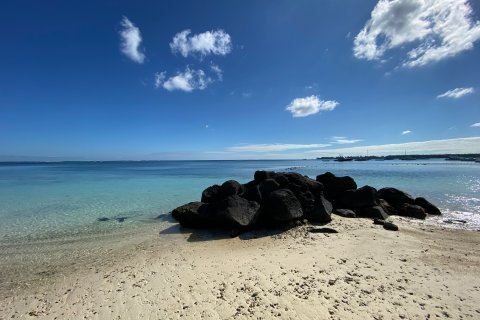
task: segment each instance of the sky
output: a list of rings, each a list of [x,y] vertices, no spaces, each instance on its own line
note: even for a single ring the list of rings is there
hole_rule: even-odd
[[[475,0],[407,0],[239,1],[5,1],[0,3],[0,35],[3,43],[0,52],[0,160],[123,160],[220,159],[283,159],[346,155],[441,153],[480,153],[480,2]]]

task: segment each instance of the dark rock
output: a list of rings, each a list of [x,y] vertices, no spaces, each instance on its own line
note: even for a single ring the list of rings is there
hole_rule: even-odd
[[[353,178],[346,176],[342,177],[338,177],[333,174],[329,172],[323,174],[316,177],[316,181],[322,183],[324,190],[325,195],[327,199],[331,200],[335,198],[339,195],[347,190],[356,189],[358,188]]]
[[[271,192],[276,190],[279,189],[280,185],[279,184],[276,180],[272,179],[268,178],[270,179],[265,179],[264,181],[260,183],[259,188],[262,198],[267,198],[268,196]]]
[[[289,182],[287,185],[286,189],[287,189],[291,190],[300,203],[304,214],[306,214],[314,209],[315,198],[313,194],[309,191],[307,186],[305,185],[298,185],[294,183]]]
[[[267,199],[266,204],[266,211],[264,217],[273,222],[286,222],[300,218],[304,215],[300,203],[291,190],[285,189],[280,189],[270,193]]]
[[[213,185],[207,188],[202,192],[201,201],[202,202],[206,203],[210,203],[218,201],[221,199],[220,193],[221,187],[218,185]]]
[[[383,209],[381,206],[374,206],[372,207],[366,207],[359,210],[358,211],[358,216],[376,219],[386,220],[389,216]]]
[[[387,201],[387,202],[398,210],[399,208],[403,203],[414,204],[415,201],[409,194],[395,188],[391,188],[389,187],[387,188],[383,188],[379,190],[378,191],[378,197]]]
[[[238,182],[234,180],[228,180],[221,185],[220,189],[220,193],[221,199],[225,199],[229,196],[239,194],[243,192],[243,186]]]
[[[392,231],[397,231],[399,230],[398,226],[394,224],[389,222],[385,222],[383,225],[384,229]]]
[[[241,196],[245,199],[252,201],[254,201],[260,203],[262,202],[262,196],[260,190],[259,185],[253,185],[247,186],[247,184],[244,185],[245,190],[242,194]]]
[[[415,199],[415,204],[421,206],[428,214],[433,215],[441,215],[441,211],[434,205],[423,197],[419,197]]]
[[[173,210],[172,213],[173,218],[177,220],[182,226],[187,227],[199,228],[211,226],[215,224],[213,217],[211,205],[200,202],[191,202],[181,206]]]
[[[333,207],[331,203],[326,199],[322,196],[321,197],[315,200],[313,210],[306,213],[305,214],[307,218],[310,222],[317,223],[327,223],[331,221],[332,220],[331,215]]]
[[[289,182],[288,178],[283,174],[276,174],[278,175],[274,178],[280,186],[281,187],[283,188],[286,187]]]
[[[360,208],[376,206],[378,204],[378,200],[377,193],[376,189],[370,186],[365,186],[355,190],[348,190],[342,193],[338,198],[336,204],[337,205],[342,208],[354,209],[358,209]]]
[[[116,221],[120,223],[122,223],[128,218],[126,217],[118,217],[114,219],[116,220]]]
[[[320,183],[306,176],[304,176],[300,174],[292,172],[282,174],[289,180],[289,182],[299,186],[305,187],[316,197],[318,197],[323,194],[324,186]]]
[[[347,209],[336,209],[332,212],[335,214],[343,217],[350,218],[356,218],[356,214],[353,210]]]
[[[408,217],[419,219],[425,219],[427,215],[425,211],[421,206],[405,203],[404,204],[400,206],[398,211],[398,215]]]
[[[254,180],[257,182],[261,182],[267,179],[272,178],[276,175],[275,172],[269,171],[256,171],[254,174]]]
[[[109,221],[110,219],[106,217],[99,217],[101,218],[97,218],[97,221],[102,222]]]
[[[379,199],[379,204],[385,212],[389,215],[395,215],[397,214],[397,210],[392,206],[385,200],[383,199]]]
[[[259,216],[260,210],[260,205],[256,202],[247,200],[237,195],[232,195],[221,201],[215,205],[216,216],[220,219],[229,227],[240,228],[244,228],[253,226],[256,222]]]
[[[337,233],[339,232],[334,229],[325,227],[323,228],[310,228],[307,230],[311,233]]]
[[[375,218],[374,220],[373,218],[373,223],[376,225],[383,225],[385,224],[385,220],[381,219],[379,219]]]

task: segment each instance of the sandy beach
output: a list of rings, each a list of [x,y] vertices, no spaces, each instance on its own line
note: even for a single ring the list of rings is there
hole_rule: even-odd
[[[36,249],[48,253],[48,244],[22,251],[12,245],[2,247],[2,279],[0,309],[0,319],[268,319],[272,318],[295,319],[478,319],[480,315],[480,232],[474,231],[450,230],[395,218],[395,222],[401,229],[397,232],[388,231],[366,219],[351,219],[335,216],[329,227],[339,232],[331,234],[308,232],[309,226],[300,226],[282,233],[255,231],[232,239],[225,233],[197,230],[181,230],[175,222],[165,221],[150,224],[139,232],[83,241],[81,246],[74,242],[51,244],[58,251],[48,254],[48,261],[32,258]]]

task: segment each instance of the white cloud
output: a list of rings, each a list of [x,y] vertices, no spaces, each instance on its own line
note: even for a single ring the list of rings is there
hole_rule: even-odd
[[[471,87],[467,88],[457,88],[450,90],[447,91],[442,94],[438,95],[437,98],[446,98],[444,97],[451,98],[460,98],[467,95],[472,94],[474,91],[475,90]]]
[[[215,73],[219,81],[222,81],[223,79],[223,71],[219,66],[212,63],[210,66],[211,70]]]
[[[155,76],[155,87],[158,88],[162,87],[168,91],[181,90],[181,91],[190,92],[194,90],[202,90],[206,89],[209,85],[215,81],[215,80],[210,77],[201,69],[196,69],[198,70],[191,69],[187,66],[184,72],[177,72],[177,74],[167,79],[166,72],[156,73]]]
[[[335,136],[331,139],[334,140],[330,143],[337,144],[351,144],[359,142],[364,140],[358,139],[349,139],[346,137]]]
[[[475,123],[470,126],[472,127],[480,127],[480,122],[476,123]]]
[[[166,72],[162,72],[160,73],[155,73],[154,78],[155,76],[154,83],[155,88],[160,88],[162,85],[166,77]]]
[[[401,66],[412,67],[421,66],[455,56],[463,51],[472,49],[475,42],[480,39],[480,21],[473,21],[472,8],[467,0],[380,0],[371,13],[370,19],[356,37],[354,41],[354,55],[358,58],[370,60],[378,60],[389,50],[395,48],[403,48],[407,45],[415,46],[407,53],[407,57]]]
[[[271,152],[286,151],[291,150],[304,149],[321,148],[330,146],[330,144],[253,144],[249,145],[236,146],[228,148],[227,147],[227,151],[232,152]]]
[[[296,98],[287,106],[286,110],[291,112],[294,117],[304,117],[315,114],[321,111],[330,111],[335,109],[339,104],[337,101],[331,100],[326,101],[320,100],[318,96],[313,95],[308,97],[302,98]]]
[[[121,52],[133,61],[141,64],[145,61],[145,56],[140,47],[142,40],[139,28],[134,25],[127,17],[123,17],[121,24],[122,29],[120,30],[121,44]]]
[[[220,29],[221,30],[208,31],[198,34],[190,35],[192,30],[185,30],[180,32],[175,35],[170,45],[171,50],[175,53],[178,52],[185,57],[192,55],[198,54],[202,57],[212,54],[215,55],[226,55],[232,50],[231,38],[229,34]]]
[[[404,131],[400,134],[405,135],[409,134],[413,131],[410,130],[406,130]]]

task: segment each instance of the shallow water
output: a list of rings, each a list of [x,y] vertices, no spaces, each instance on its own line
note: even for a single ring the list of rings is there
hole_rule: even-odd
[[[110,232],[127,228],[133,228],[152,221],[157,217],[186,202],[199,200],[201,192],[207,186],[230,179],[246,182],[252,179],[255,170],[292,170],[313,177],[329,170],[337,175],[351,175],[360,187],[366,184],[379,188],[386,186],[397,187],[410,193],[414,196],[424,196],[439,206],[445,215],[432,221],[449,225],[476,229],[480,228],[480,164],[439,160],[419,161],[392,161],[340,162],[313,160],[293,161],[153,161],[131,162],[80,162],[25,164],[0,164],[0,239],[11,240],[47,239],[51,238]],[[455,219],[467,221],[465,223],[456,223]],[[109,218],[101,223],[97,218]]]

